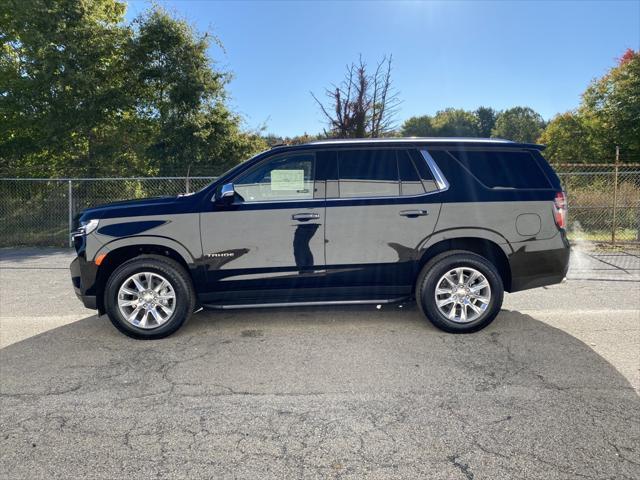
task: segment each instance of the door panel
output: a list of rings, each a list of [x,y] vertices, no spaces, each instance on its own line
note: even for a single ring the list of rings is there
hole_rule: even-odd
[[[203,213],[201,217],[202,239],[208,290],[215,291],[272,289],[287,289],[317,286],[317,276],[322,274],[324,267],[324,207],[321,202],[308,202],[318,205],[311,207],[298,207],[254,210],[241,206],[234,210]],[[306,218],[295,220],[294,216]]]
[[[326,251],[327,281],[333,286],[412,286],[416,272],[416,262],[419,258],[419,246],[434,230],[441,205],[434,196],[426,195],[424,203],[417,203],[414,197],[410,203],[400,203],[384,204],[384,199],[366,204],[347,204],[341,200],[328,200],[326,211]],[[417,214],[407,215],[408,210]]]
[[[398,292],[398,286],[409,292],[416,275],[416,265],[420,255],[419,247],[434,230],[441,206],[438,193],[433,191],[429,182],[433,180],[425,161],[416,151],[408,149],[354,149],[337,152],[334,161],[334,172],[330,179],[337,179],[338,187],[330,196],[327,188],[326,219],[326,244],[325,249],[328,284],[335,287],[365,287],[364,291],[375,291],[374,287],[383,287],[389,292]],[[350,187],[353,183],[360,186],[355,195]],[[416,166],[416,161],[422,162],[422,173]],[[348,198],[356,196],[365,191],[364,198]],[[418,154],[417,158],[412,159],[412,154]]]

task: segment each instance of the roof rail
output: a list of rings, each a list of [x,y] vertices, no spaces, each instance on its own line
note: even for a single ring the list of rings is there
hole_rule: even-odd
[[[308,143],[309,144],[323,144],[358,143],[381,143],[386,142],[397,143],[412,142],[453,143],[514,143],[513,141],[499,138],[484,138],[462,137],[392,137],[390,138],[353,138],[316,140]]]

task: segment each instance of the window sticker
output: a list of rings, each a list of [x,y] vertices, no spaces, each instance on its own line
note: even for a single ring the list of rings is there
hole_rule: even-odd
[[[271,171],[271,191],[301,191],[305,189],[304,182],[304,169],[296,170],[289,170],[282,169]]]

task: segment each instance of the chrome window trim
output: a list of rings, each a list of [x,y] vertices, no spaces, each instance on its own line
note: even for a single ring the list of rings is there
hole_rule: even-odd
[[[421,194],[401,196],[402,195],[386,196],[360,197],[348,197],[342,198],[336,197],[330,198],[326,198],[326,201],[339,201],[362,200],[368,200],[391,199],[403,199],[420,198],[439,193],[441,193],[441,190],[434,190],[434,191]]]
[[[362,197],[349,197],[341,198],[337,197],[294,200],[282,200],[271,202],[247,202],[247,201],[237,204],[238,205],[251,204],[249,205],[262,204],[272,204],[289,203],[298,202],[296,203],[305,202],[342,201],[361,200],[373,200],[396,199],[408,199],[424,197],[443,192],[439,189],[431,192],[427,192],[422,194],[401,196],[399,195],[395,196],[384,196]],[[448,182],[447,187],[448,189]]]
[[[299,202],[312,202],[335,201],[365,200],[392,199],[407,199],[423,197],[443,192],[441,190],[434,190],[434,191],[421,194],[401,196],[399,195],[395,196],[384,196],[362,197],[349,197],[341,198],[337,197],[295,200],[282,200],[271,202],[255,202],[246,201],[236,205],[253,204],[265,204],[269,203],[273,204]]]
[[[434,159],[426,149],[421,149],[420,152],[425,160],[435,180],[439,190],[438,191],[440,192],[448,190],[449,186],[449,183],[442,173]]]
[[[450,185],[448,181],[438,166],[433,158],[425,148],[419,150],[434,178],[438,189],[431,192],[426,192],[422,194],[401,196],[403,195],[363,197],[348,197],[342,198],[338,197],[326,198],[302,199],[282,200],[270,202],[266,201],[243,202],[237,205],[250,204],[272,204],[293,203],[326,201],[334,201],[369,200],[375,200],[394,199],[398,198],[405,199],[412,199],[425,197],[443,192],[449,189]]]
[[[233,202],[233,205],[245,205],[274,204],[289,203],[312,202],[323,202],[327,199],[323,198],[315,198],[313,199],[298,199],[300,200],[294,199],[288,200],[266,201],[246,201],[238,203]]]

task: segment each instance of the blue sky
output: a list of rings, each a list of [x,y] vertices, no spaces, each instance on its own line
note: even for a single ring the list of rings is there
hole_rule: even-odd
[[[219,66],[233,73],[234,78],[229,87],[231,107],[244,116],[246,129],[267,126],[267,132],[285,135],[320,132],[324,124],[320,113],[309,92],[322,94],[326,87],[342,78],[346,64],[356,60],[360,54],[371,65],[386,54],[394,54],[393,80],[403,102],[397,117],[398,123],[412,115],[431,114],[447,107],[473,109],[482,105],[501,109],[519,105],[531,106],[548,119],[557,113],[577,107],[582,92],[593,78],[602,75],[627,48],[640,49],[640,1],[526,2],[522,1],[382,2],[336,2],[161,0],[156,2],[202,31],[211,31],[224,43],[224,51],[214,46],[209,53]],[[131,19],[150,6],[147,0],[129,0],[127,18]]]

